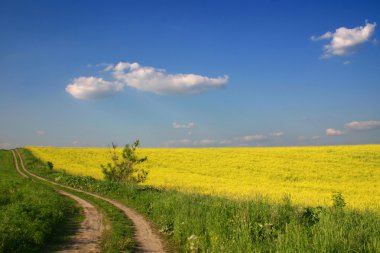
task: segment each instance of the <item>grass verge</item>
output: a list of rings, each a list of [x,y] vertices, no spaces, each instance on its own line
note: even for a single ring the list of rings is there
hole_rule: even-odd
[[[125,252],[134,252],[136,245],[133,239],[133,231],[132,222],[126,218],[123,212],[111,204],[104,201],[88,195],[83,193],[81,193],[40,180],[34,178],[34,180],[39,182],[40,185],[43,185],[49,188],[59,189],[64,191],[69,192],[91,203],[102,213],[105,220],[105,226],[106,228],[104,234],[102,235],[101,246],[102,252],[108,253]],[[47,253],[55,249],[49,249]]]
[[[44,250],[52,251],[58,248],[60,244],[78,228],[79,224],[83,217],[79,208],[74,201],[57,193],[53,190],[37,184],[28,179],[23,178],[16,172],[13,162],[13,157],[10,151],[0,150],[0,159],[1,163],[0,172],[0,252],[40,252]]]

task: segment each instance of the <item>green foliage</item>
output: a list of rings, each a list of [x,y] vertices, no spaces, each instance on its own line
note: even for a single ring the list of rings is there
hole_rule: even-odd
[[[48,161],[47,164],[47,166],[49,170],[53,170],[54,166],[52,162],[50,161]]]
[[[137,168],[136,165],[146,161],[148,157],[139,158],[136,153],[136,150],[140,143],[138,139],[131,145],[127,144],[124,148],[120,159],[116,149],[117,146],[113,143],[112,144],[111,154],[112,164],[110,162],[106,165],[101,165],[102,171],[106,179],[110,181],[124,181],[137,183],[145,181],[147,177],[148,173],[146,170]]]
[[[302,215],[303,222],[308,226],[310,226],[314,225],[320,221],[320,214],[322,213],[323,209],[323,208],[319,206],[317,207],[306,207],[303,212]]]
[[[69,200],[50,189],[37,184],[31,180],[25,179],[18,175],[13,165],[11,151],[0,151],[0,159],[1,163],[0,172],[0,253],[5,252],[39,252],[46,247],[47,243],[56,240],[65,233],[70,233],[67,231],[62,232],[62,228],[66,223],[71,222],[71,218],[80,214],[78,209],[71,200]]]
[[[341,209],[345,207],[346,203],[342,194],[342,193],[337,192],[339,193],[334,193],[332,197],[333,205],[334,208]]]
[[[105,214],[104,217],[106,221],[106,226],[110,225],[112,229],[106,230],[102,236],[102,240],[100,244],[102,251],[106,253],[129,252],[135,252],[135,242],[133,238],[134,233],[132,224],[130,220],[126,218],[124,213],[120,210],[112,205],[104,201],[75,191],[74,194],[92,203]],[[33,157],[25,150],[19,150],[24,158],[24,162],[29,169],[32,168],[34,173],[42,174],[46,177],[49,174],[50,179],[64,185],[69,185],[75,188],[95,192],[99,191],[99,186],[94,178],[86,176],[80,177],[73,176],[64,172],[57,173],[55,170],[51,171],[47,168],[45,163]],[[103,191],[114,191],[113,185],[117,183],[113,181],[107,181],[109,188],[102,188]],[[71,190],[63,189],[67,192]],[[49,183],[45,183],[44,184],[49,185]]]

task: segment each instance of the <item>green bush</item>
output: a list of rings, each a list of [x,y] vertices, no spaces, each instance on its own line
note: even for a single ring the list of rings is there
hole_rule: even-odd
[[[124,181],[137,183],[145,181],[148,174],[147,170],[137,168],[136,166],[141,163],[146,161],[148,157],[138,158],[136,150],[140,143],[138,139],[131,145],[126,145],[123,150],[120,158],[116,150],[116,146],[113,142],[111,152],[111,157],[112,163],[108,163],[107,165],[101,165],[102,171],[105,176],[105,179],[112,181]]]

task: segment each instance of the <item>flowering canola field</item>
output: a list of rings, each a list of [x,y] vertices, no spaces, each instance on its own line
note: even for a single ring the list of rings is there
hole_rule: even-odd
[[[141,156],[148,156],[148,162],[141,165],[149,171],[148,179],[144,184],[187,192],[193,192],[245,199],[260,195],[268,197],[275,201],[281,199],[285,196],[289,196],[294,203],[302,205],[330,205],[332,193],[341,191],[349,207],[363,209],[380,210],[380,145],[360,145],[354,146],[296,147],[252,148],[143,148],[138,151]],[[100,165],[110,161],[109,148],[69,148],[27,147],[35,156],[45,161],[52,161],[56,169],[61,169],[74,174],[92,176],[99,179],[103,178]]]

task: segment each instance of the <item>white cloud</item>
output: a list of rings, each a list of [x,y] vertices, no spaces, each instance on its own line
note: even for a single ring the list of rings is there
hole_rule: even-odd
[[[319,41],[324,39],[328,39],[333,37],[333,33],[329,32],[326,32],[326,33],[318,37],[316,36],[311,36],[311,40],[314,41]]]
[[[76,140],[71,143],[75,146],[77,146],[81,143],[77,140]]]
[[[318,41],[327,39],[331,39],[329,44],[324,45],[323,49],[324,53],[323,52],[322,58],[328,58],[332,56],[340,56],[347,55],[353,52],[356,46],[357,46],[368,41],[373,34],[376,26],[376,23],[371,24],[366,22],[365,26],[361,26],[353,28],[339,27],[334,33],[330,32],[327,32],[319,37],[313,36],[311,38],[312,41]]]
[[[75,98],[87,100],[103,98],[107,97],[123,90],[125,86],[132,87],[136,89],[161,95],[170,94],[194,94],[203,92],[211,88],[219,88],[224,86],[228,81],[229,77],[226,75],[222,77],[218,77],[214,78],[195,74],[169,74],[163,69],[158,69],[153,67],[143,66],[137,63],[120,62],[115,65],[111,64],[99,64],[95,66],[104,66],[103,72],[111,72],[114,80],[108,81],[100,77],[79,77],[74,79],[71,83],[67,85],[65,90]]]
[[[45,131],[43,130],[38,130],[37,129],[36,134],[41,136],[44,135],[45,135]]]
[[[238,140],[240,140],[246,142],[259,141],[268,139],[268,137],[264,135],[260,134],[255,134],[257,135],[248,135],[241,137],[235,138]]]
[[[113,94],[122,90],[123,89],[123,85],[116,82],[111,82],[107,81],[102,78],[92,77],[80,77],[75,79],[64,89],[75,98],[79,99],[88,100],[103,98],[107,97]]]
[[[326,129],[326,135],[331,136],[339,136],[345,134],[340,130],[335,129],[331,128],[327,128],[329,129]]]
[[[175,122],[173,122],[172,125],[173,128],[176,129],[191,129],[195,127],[195,124],[192,122],[191,122],[187,124],[179,124]]]
[[[344,65],[348,65],[352,63],[351,61],[344,61],[343,63]]]
[[[153,67],[143,66],[137,63],[120,62],[112,68],[112,72],[115,79],[121,82],[125,85],[140,90],[150,92],[161,95],[168,94],[193,94],[203,92],[210,88],[219,88],[224,86],[228,80],[228,76],[212,78],[195,74],[169,74],[163,69],[158,69]]]
[[[276,137],[280,137],[284,135],[284,132],[272,132],[274,133],[270,133],[270,135]]]
[[[364,130],[370,130],[378,128],[380,128],[380,121],[376,121],[372,120],[370,121],[355,121],[345,124],[345,127],[350,130],[359,130],[357,131]]]
[[[320,138],[320,136],[312,136],[311,139],[314,140],[319,140]]]

